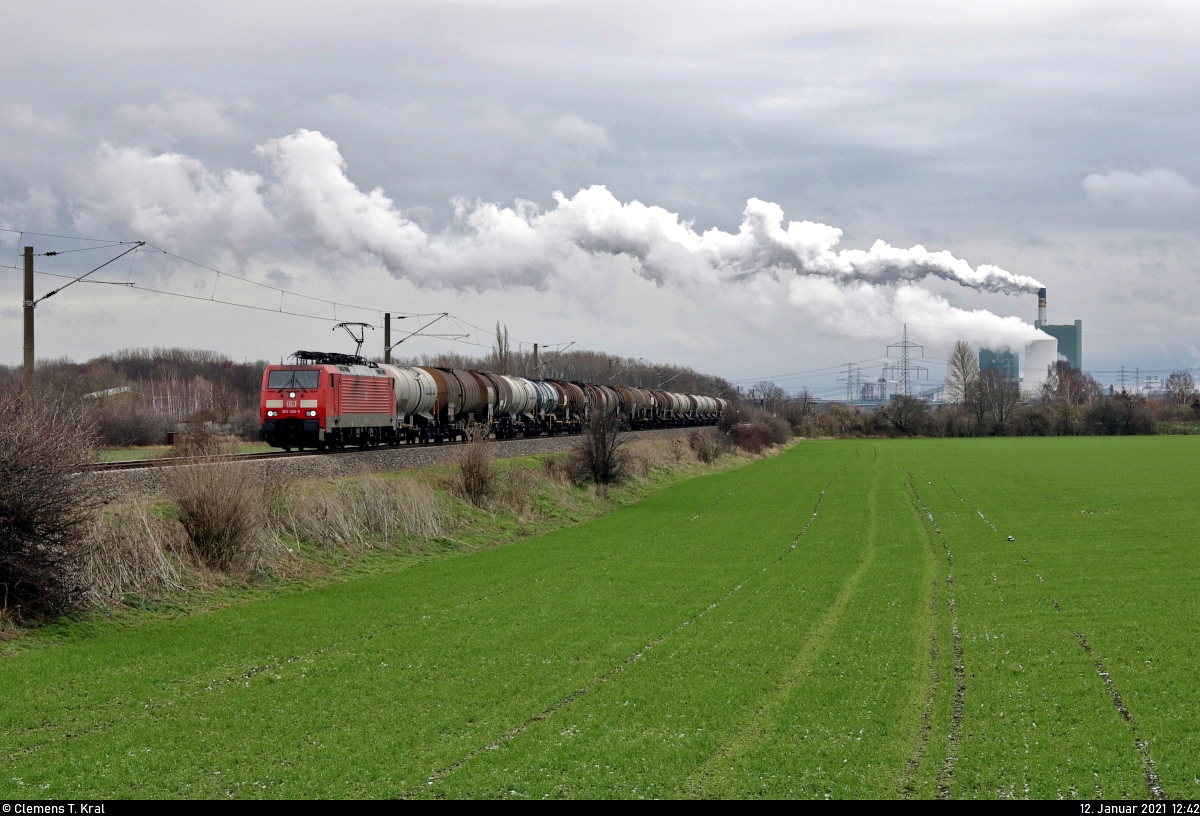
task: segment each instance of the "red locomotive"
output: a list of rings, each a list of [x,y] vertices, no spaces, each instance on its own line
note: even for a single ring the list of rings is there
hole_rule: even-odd
[[[297,365],[268,366],[264,373],[260,407],[262,438],[272,445],[287,450],[309,448],[321,449],[342,447],[348,444],[369,446],[391,441],[396,423],[396,402],[391,377],[381,369],[350,356],[297,352]]]

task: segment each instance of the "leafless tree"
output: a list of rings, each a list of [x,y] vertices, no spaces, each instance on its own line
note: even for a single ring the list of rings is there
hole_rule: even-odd
[[[815,413],[815,401],[806,386],[795,398],[795,401],[799,406],[801,416],[808,416]]]
[[[1165,390],[1170,401],[1180,403],[1187,402],[1196,392],[1196,385],[1191,372],[1180,370],[1171,373],[1168,377],[1165,384]]]
[[[1008,374],[993,367],[990,367],[980,373],[979,379],[981,394],[986,410],[990,412],[994,420],[994,430],[998,433],[1002,433],[1014,410],[1020,402],[1020,394],[1018,386]]]
[[[214,413],[221,425],[228,425],[232,416],[240,406],[237,392],[226,382],[215,383],[212,389],[212,404]]]
[[[491,366],[496,373],[506,375],[510,374],[512,370],[512,354],[510,346],[508,329],[506,325],[502,328],[498,320],[495,329],[495,339],[492,351],[492,361]]]
[[[788,399],[788,394],[784,389],[772,381],[760,381],[754,386],[753,391],[756,396],[756,400],[761,407],[765,410],[770,411],[784,401]]]
[[[1069,405],[1086,405],[1092,403],[1101,398],[1101,388],[1094,378],[1070,366],[1067,361],[1059,360],[1049,366],[1047,380],[1043,383],[1041,397],[1044,402]]]
[[[955,404],[963,404],[968,401],[969,393],[974,383],[979,378],[979,360],[968,342],[960,340],[956,342],[950,357],[946,383],[946,396],[948,401]]]

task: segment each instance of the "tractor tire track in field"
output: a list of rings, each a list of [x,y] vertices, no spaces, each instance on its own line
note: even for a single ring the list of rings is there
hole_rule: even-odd
[[[653,649],[694,622],[698,621],[741,589],[750,579],[746,579],[732,588],[721,597],[676,626],[652,640],[605,673],[483,746],[473,750],[454,762],[435,772],[427,779],[424,786],[409,789],[398,798],[406,799],[413,798],[457,771],[472,760],[488,751],[499,749],[504,743],[512,741],[540,722],[546,720],[611,679],[618,676]],[[819,495],[812,515],[785,552],[773,564],[777,564],[793,550],[816,518],[828,486]],[[717,503],[724,500],[723,496]]]
[[[1138,724],[1126,706],[1109,673],[1100,659],[1095,659],[1094,664],[1114,705],[1127,725],[1133,738],[1135,747],[1142,761],[1146,787],[1151,797],[1155,799],[1166,799],[1166,794],[1160,783],[1155,762],[1149,751],[1148,741],[1141,738]],[[1089,657],[1095,657],[1094,652],[1082,634],[1076,631],[1075,636],[1080,645]]]
[[[907,762],[900,781],[898,796],[905,799],[912,798],[916,792],[916,776],[927,751],[932,729],[932,715],[941,678],[938,663],[940,652],[937,605],[937,581],[936,576],[931,583],[929,606],[930,643],[927,687],[924,697],[922,715],[917,736],[917,742]],[[923,518],[912,482],[912,477],[909,473],[908,486],[909,498],[927,536],[931,551],[936,558],[936,542]],[[929,518],[932,524],[932,514]]]
[[[687,780],[680,792],[685,797],[702,797],[716,785],[720,785],[737,762],[766,737],[769,724],[774,721],[815,659],[822,651],[848,603],[856,593],[858,584],[874,560],[874,531],[876,515],[873,508],[879,472],[867,498],[871,508],[866,551],[855,570],[843,584],[834,600],[802,644],[796,656],[784,671],[775,687],[761,696],[753,711],[731,739],[705,762],[704,766]],[[814,512],[789,549],[773,563],[778,564],[792,552],[816,518],[825,493],[823,490]]]
[[[261,666],[255,666],[241,672],[235,671],[223,680],[214,680],[191,692],[159,699],[127,713],[73,732],[63,732],[62,739],[72,739],[84,735],[98,733],[138,718],[143,718],[163,708],[187,701],[226,685],[245,682],[266,671],[294,663],[385,634],[406,628],[434,616],[454,612],[501,596],[540,582],[541,577],[519,583],[489,594],[436,610],[415,620],[404,620],[389,626],[384,626],[358,636],[319,647],[277,662]],[[63,726],[55,723],[15,729],[4,732],[5,737],[63,730]],[[14,759],[20,754],[29,754],[37,751],[50,740],[30,745],[15,753],[6,754],[8,759]],[[98,712],[114,704],[91,707],[90,712]]]
[[[907,474],[915,508],[919,504],[918,514],[924,527],[927,518],[928,523],[937,534],[947,558],[947,603],[950,623],[955,685],[951,713],[951,726],[946,755],[936,776],[937,799],[949,799],[951,795],[951,786],[959,749],[963,741],[965,696],[965,662],[961,635],[958,624],[953,578],[953,556],[945,537],[928,507],[921,498],[913,482],[911,474]],[[913,779],[927,745],[932,719],[923,724],[924,731],[922,741],[918,743],[919,756],[915,756],[909,761]],[[931,667],[935,658],[936,640],[931,646]],[[928,717],[932,717],[932,695],[927,704]],[[925,528],[934,547],[933,535],[929,533],[929,527]],[[930,673],[936,682],[936,670]],[[936,695],[936,687],[929,694]]]
[[[1101,660],[1095,659],[1094,665],[1115,707],[1126,724],[1133,738],[1134,746],[1142,762],[1146,786],[1151,798],[1158,799],[1166,798],[1166,794],[1160,783],[1156,765],[1150,752],[1148,740],[1142,738],[1138,724],[1126,706],[1109,673]],[[1088,657],[1094,657],[1093,650],[1080,632],[1075,632],[1074,636]],[[1056,612],[1062,612],[1061,606],[1057,599],[1050,596],[1049,600]],[[978,515],[994,530],[998,530],[986,517],[981,510],[975,508]],[[947,479],[947,483],[961,501],[965,504],[965,500]],[[1040,583],[1044,583],[1045,579],[1040,573],[1033,574]],[[1022,561],[1028,565],[1028,559],[1023,556]]]

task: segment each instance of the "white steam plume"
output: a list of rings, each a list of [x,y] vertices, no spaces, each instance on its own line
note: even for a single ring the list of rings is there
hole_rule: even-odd
[[[405,216],[380,187],[365,193],[346,176],[346,163],[334,141],[315,131],[301,130],[255,149],[267,166],[267,176],[241,171],[212,172],[196,159],[176,154],[153,155],[141,148],[100,147],[81,198],[87,203],[76,214],[76,228],[96,232],[106,220],[156,242],[180,243],[219,230],[238,255],[252,251],[256,234],[264,246],[283,235],[303,235],[338,256],[374,256],[394,274],[425,288],[490,289],[518,286],[546,288],[554,278],[588,256],[627,256],[635,272],[659,284],[686,284],[706,279],[745,279],[787,270],[853,284],[892,285],[935,277],[985,292],[1035,292],[1042,283],[986,264],[975,267],[945,251],[932,252],[919,245],[904,250],[878,240],[869,250],[837,249],[843,231],[811,221],[785,222],[781,206],[750,198],[736,234],[715,229],[699,232],[673,212],[636,202],[621,203],[603,186],[588,187],[569,197],[555,192],[555,206],[544,213],[533,203],[520,201],[510,208],[483,202],[456,202],[456,229],[431,234]]]
[[[664,208],[617,200],[604,186],[592,186],[569,197],[557,192],[546,212],[524,200],[507,207],[492,203],[457,201],[453,227],[435,233],[410,220],[379,187],[366,192],[350,180],[336,143],[318,132],[302,130],[256,147],[263,171],[214,170],[192,156],[102,145],[58,199],[72,202],[75,228],[80,234],[132,236],[199,260],[248,272],[271,269],[306,275],[314,258],[346,271],[381,267],[418,288],[482,292],[541,290],[540,298],[581,303],[588,314],[606,322],[648,320],[667,332],[662,313],[688,301],[692,316],[719,315],[727,330],[773,336],[801,325],[822,333],[851,332],[864,325],[917,324],[939,341],[983,334],[1015,343],[1034,339],[1040,332],[1020,319],[960,309],[912,284],[931,277],[987,292],[1031,292],[1042,286],[1037,280],[983,264],[975,268],[947,252],[897,248],[879,240],[868,250],[838,249],[842,231],[815,222],[786,222],[780,206],[751,198],[737,231],[700,230]],[[680,344],[696,343],[695,331],[682,323],[675,333]],[[29,208],[24,201],[4,203],[14,218]],[[651,298],[646,283],[662,296]]]
[[[786,223],[780,206],[754,198],[748,202],[737,234],[714,229],[698,233],[677,215],[659,207],[620,202],[603,186],[588,187],[569,198],[555,192],[556,207],[543,213],[532,203],[519,201],[511,208],[488,203],[457,203],[458,231],[431,235],[405,217],[379,187],[364,194],[345,175],[345,163],[335,143],[318,132],[303,130],[260,146],[256,151],[266,159],[274,177],[267,194],[286,221],[309,230],[335,251],[375,255],[393,272],[424,286],[484,289],[514,285],[541,287],[578,253],[624,255],[634,260],[636,272],[658,283],[685,283],[696,276],[747,277],[784,270],[874,284],[892,284],[935,277],[987,292],[1035,292],[1041,285],[1037,280],[985,264],[976,268],[946,252],[930,252],[920,245],[904,250],[878,240],[869,250],[836,250],[843,231],[810,221]]]

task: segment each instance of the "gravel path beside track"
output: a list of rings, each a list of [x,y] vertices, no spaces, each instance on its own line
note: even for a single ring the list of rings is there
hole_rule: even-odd
[[[313,479],[449,465],[455,463],[461,451],[461,444],[389,447],[325,455],[246,460],[241,466],[256,469],[264,475],[284,475],[292,478]],[[162,491],[161,473],[164,466],[149,466],[142,468],[95,472],[87,477],[95,480],[103,500],[110,501],[125,495],[152,494]],[[579,439],[576,435],[509,440],[492,444],[496,458],[507,458],[566,451]],[[630,441],[686,437],[694,428],[673,428],[638,432],[629,435]]]

